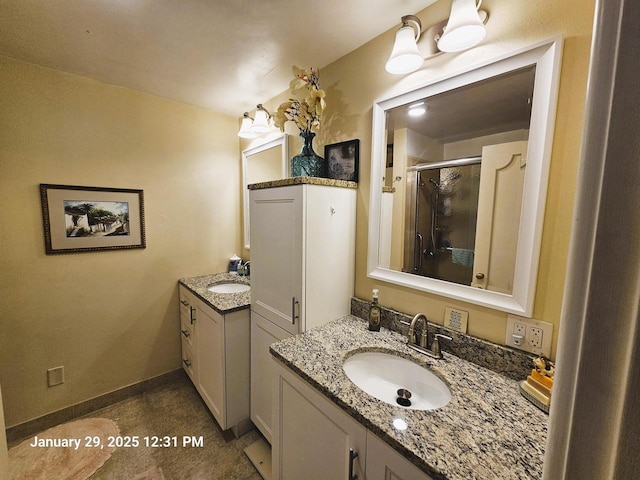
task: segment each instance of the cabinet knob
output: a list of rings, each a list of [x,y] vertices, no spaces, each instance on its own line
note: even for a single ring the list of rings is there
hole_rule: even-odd
[[[485,275],[483,273],[479,273],[474,276],[479,280],[481,280],[485,278]]]

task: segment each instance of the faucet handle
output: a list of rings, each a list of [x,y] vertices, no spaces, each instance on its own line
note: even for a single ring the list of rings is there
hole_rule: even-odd
[[[435,334],[431,349],[434,353],[439,354],[441,354],[441,350],[439,342],[439,338],[445,339],[450,341],[453,339],[452,338],[446,335],[440,334]]]
[[[416,343],[416,336],[414,332],[412,331],[411,327],[411,323],[410,323],[406,321],[400,320],[400,323],[409,327],[410,327],[409,331],[407,335],[408,341],[410,343]]]

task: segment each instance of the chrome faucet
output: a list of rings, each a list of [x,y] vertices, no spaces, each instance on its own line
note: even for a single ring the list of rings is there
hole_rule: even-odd
[[[242,277],[246,276],[250,276],[250,261],[243,262],[241,260],[238,266],[238,275]]]
[[[452,340],[452,338],[448,336],[440,334],[434,334],[434,339],[429,349],[428,344],[428,321],[426,316],[422,313],[418,313],[412,319],[411,323],[401,321],[404,325],[409,325],[409,330],[407,336],[407,346],[417,351],[427,355],[433,358],[441,359],[443,357],[441,351],[439,340],[441,338]],[[422,320],[424,325],[421,334],[419,344],[416,340],[415,327],[419,320]]]

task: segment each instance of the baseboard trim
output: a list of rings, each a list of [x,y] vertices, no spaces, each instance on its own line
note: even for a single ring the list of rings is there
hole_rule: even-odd
[[[7,442],[10,447],[22,440],[42,431],[57,425],[83,416],[136,395],[144,393],[167,384],[186,379],[188,378],[184,370],[180,368],[122,388],[56,411],[11,427],[6,429]]]

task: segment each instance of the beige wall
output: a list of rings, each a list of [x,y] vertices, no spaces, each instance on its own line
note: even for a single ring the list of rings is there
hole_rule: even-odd
[[[561,80],[539,272],[534,317],[554,324],[553,353],[554,357],[561,307],[581,134],[583,125],[584,105],[593,15],[593,1],[554,1],[542,0],[503,2],[495,0],[484,0],[483,5],[490,13],[487,38],[481,45],[467,52],[444,55],[428,60],[420,71],[406,76],[393,76],[385,72],[384,65],[392,45],[395,28],[321,70],[320,84],[327,92],[327,108],[321,131],[316,142],[316,150],[321,153],[322,145],[359,137],[361,141],[357,220],[356,295],[362,298],[370,298],[372,288],[380,288],[380,300],[382,304],[410,314],[422,311],[433,321],[443,323],[444,306],[454,306],[469,311],[469,334],[504,344],[506,324],[505,313],[369,279],[366,270],[368,235],[372,105],[375,99],[393,94],[452,73],[471,65],[558,35],[564,36],[564,47]],[[447,18],[450,1],[443,0],[417,14],[425,27]]]
[[[6,423],[10,426],[180,367],[180,352],[177,279],[226,270],[228,257],[240,248],[240,163],[238,157],[237,120],[187,105],[0,57],[0,188],[2,204],[0,219],[0,371]],[[144,189],[147,249],[64,255],[45,255],[38,184],[42,183],[133,188]],[[48,389],[45,370],[62,365],[65,369],[66,383]]]

